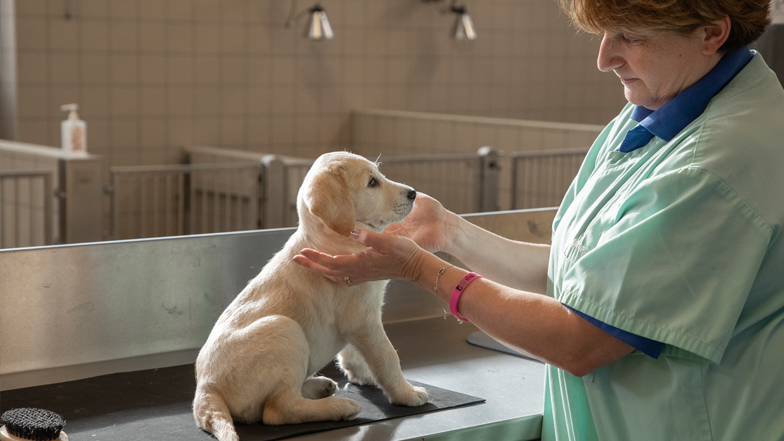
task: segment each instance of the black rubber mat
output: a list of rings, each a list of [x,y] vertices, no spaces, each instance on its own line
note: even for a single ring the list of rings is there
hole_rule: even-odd
[[[191,410],[191,403],[195,389],[194,365],[110,375],[64,383],[0,392],[0,411],[21,407],[35,407],[53,411],[61,415],[66,421],[65,431],[72,440],[82,439],[100,441],[148,440],[152,441],[209,440],[214,438],[196,427]],[[431,402],[419,407],[392,406],[379,388],[350,384],[335,367],[330,366],[320,373],[334,379],[340,386],[335,395],[356,400],[363,407],[356,419],[349,421],[312,423],[276,426],[236,424],[237,431],[242,441],[266,441],[386,420],[474,404],[483,403],[483,399],[411,381],[414,385],[426,387]]]

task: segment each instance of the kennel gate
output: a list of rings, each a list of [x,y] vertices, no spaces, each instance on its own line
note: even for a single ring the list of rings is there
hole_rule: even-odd
[[[260,228],[259,220],[261,164],[250,162],[234,163],[111,167],[111,184],[104,191],[111,196],[110,209],[110,240],[123,239],[209,233],[256,229]]]
[[[274,155],[260,155],[261,160],[229,163],[115,167],[111,169],[112,183],[106,190],[111,196],[111,239],[121,239],[297,226],[296,195],[314,159]],[[459,214],[499,210],[498,202],[501,153],[488,147],[483,147],[475,154],[436,155],[378,158],[381,171],[393,180],[406,184],[439,200],[446,208]],[[507,157],[511,162],[511,209],[558,206],[585,157],[587,149],[558,150],[513,153]]]
[[[390,179],[408,185],[437,199],[448,209],[459,214],[467,213],[497,211],[498,205],[499,152],[484,146],[475,154],[437,155],[375,158],[380,165],[379,170]],[[264,169],[263,185],[265,205],[263,209],[266,227],[287,226],[295,226],[297,221],[296,200],[298,191],[314,160],[271,155],[263,157]]]
[[[32,246],[49,245],[53,243],[53,214],[52,171],[8,171],[0,172],[0,248],[25,247]]]
[[[511,209],[523,209],[547,207],[556,207],[560,205],[566,192],[577,173],[588,151],[587,148],[544,151],[524,152],[518,152],[511,155],[512,168],[511,185]]]

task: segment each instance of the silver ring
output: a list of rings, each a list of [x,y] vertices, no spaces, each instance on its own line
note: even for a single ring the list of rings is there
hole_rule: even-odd
[[[352,283],[352,282],[349,276],[344,276],[344,278],[343,279],[346,285],[351,285]]]

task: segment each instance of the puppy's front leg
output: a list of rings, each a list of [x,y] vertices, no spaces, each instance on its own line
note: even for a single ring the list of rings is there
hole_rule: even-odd
[[[407,382],[403,376],[400,366],[399,358],[396,351],[387,337],[380,323],[366,327],[360,334],[352,336],[350,341],[366,362],[377,384],[382,388],[392,404],[411,406],[419,406],[427,403],[429,398],[425,389],[413,386]]]
[[[352,383],[363,385],[375,385],[377,384],[369,367],[361,354],[352,344],[348,344],[337,356],[339,366],[344,373]]]

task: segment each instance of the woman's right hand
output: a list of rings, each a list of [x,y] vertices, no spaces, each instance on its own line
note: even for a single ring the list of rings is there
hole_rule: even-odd
[[[412,211],[402,222],[389,226],[383,233],[404,236],[413,240],[421,247],[429,252],[448,251],[449,247],[455,242],[459,228],[457,224],[458,217],[453,213],[447,210],[435,199],[423,193],[418,192]]]

